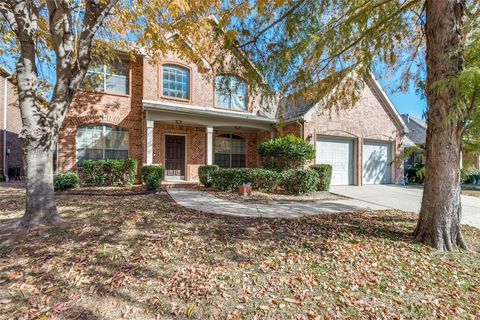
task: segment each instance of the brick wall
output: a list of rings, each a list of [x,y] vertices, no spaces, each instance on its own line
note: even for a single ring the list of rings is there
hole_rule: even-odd
[[[154,149],[153,160],[153,164],[164,164],[165,152],[165,135],[172,134],[181,134],[186,136],[186,175],[185,179],[191,181],[198,181],[198,167],[206,164],[206,128],[202,127],[182,125],[163,124],[155,121],[154,127],[153,148]],[[258,144],[270,137],[270,133],[266,132],[249,132],[218,130],[214,129],[214,138],[223,134],[234,134],[246,139],[246,161],[247,167],[259,167],[261,163],[256,151]]]
[[[153,164],[164,164],[165,154],[164,146],[165,144],[165,135],[170,134],[181,134],[186,136],[186,148],[187,152],[186,157],[186,163],[185,180],[194,181],[198,180],[198,167],[205,164],[206,158],[206,129],[203,127],[163,124],[155,122],[154,128],[153,145],[154,154],[153,155]]]
[[[311,119],[304,124],[304,138],[310,137],[309,141],[314,145],[318,134],[336,136],[347,137],[355,139],[357,147],[357,181],[361,183],[362,179],[362,147],[365,139],[389,141],[393,142],[395,155],[400,153],[403,139],[402,130],[396,123],[391,112],[381,103],[381,99],[376,91],[371,84],[367,84],[364,89],[359,100],[353,108],[338,110],[323,110],[320,108],[313,114]],[[394,182],[403,177],[403,169],[402,165],[397,165],[394,172]]]
[[[130,64],[130,86],[129,95],[123,95],[103,93],[87,92],[81,91],[77,93],[67,113],[60,131],[59,140],[59,170],[71,170],[76,168],[76,136],[77,128],[86,125],[102,124],[118,126],[128,130],[129,136],[129,156],[138,160],[140,164],[144,163],[145,155],[145,128],[144,113],[142,104],[143,94],[143,59],[138,59]]]
[[[7,157],[7,168],[16,167],[20,168],[22,175],[23,173],[23,155],[22,142],[19,136],[22,129],[21,112],[18,103],[18,98],[15,87],[9,80],[7,83],[7,118],[6,123],[7,127],[6,138],[6,146],[10,153]],[[5,118],[3,119],[5,76],[0,74],[0,172],[3,171],[3,152],[4,130],[3,132]]]
[[[170,53],[163,59],[161,63],[156,63],[152,61],[146,61],[144,68],[144,98],[148,100],[152,100],[175,103],[202,107],[215,108],[215,74],[211,71],[200,71],[196,64],[187,62],[176,54]],[[186,100],[162,96],[162,65],[171,64],[182,66],[190,71],[190,97]],[[247,108],[249,112],[257,112],[261,104],[261,97],[257,94],[247,92]]]

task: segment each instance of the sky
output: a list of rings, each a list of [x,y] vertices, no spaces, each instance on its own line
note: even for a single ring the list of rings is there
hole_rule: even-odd
[[[404,92],[398,92],[399,83],[402,78],[402,74],[400,71],[394,72],[396,71],[389,70],[382,65],[377,65],[374,71],[375,76],[399,113],[412,115],[420,119],[423,119],[423,114],[426,108],[426,100],[417,93],[415,84],[411,81],[408,91]]]
[[[401,114],[409,114],[421,119],[423,119],[423,113],[426,107],[426,101],[416,93],[415,87],[412,85],[407,92],[394,92],[393,88],[397,87],[394,80],[397,77],[393,76],[385,76],[376,74],[376,76],[379,82],[397,110]],[[14,71],[9,63],[5,63],[4,59],[0,59],[0,64],[5,67],[11,71]]]
[[[384,79],[380,79],[379,82],[397,110],[401,114],[409,114],[414,116],[420,119],[423,119],[423,114],[426,107],[426,101],[415,92],[415,87],[412,85],[407,92],[392,92],[392,82]]]

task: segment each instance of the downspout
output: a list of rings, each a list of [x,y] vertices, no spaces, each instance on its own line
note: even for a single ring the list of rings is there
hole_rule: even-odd
[[[4,93],[3,114],[3,173],[6,181],[8,181],[7,162],[7,144],[6,146],[7,140],[7,115],[8,93],[7,95],[8,87],[8,80],[13,76],[11,75],[4,78]]]

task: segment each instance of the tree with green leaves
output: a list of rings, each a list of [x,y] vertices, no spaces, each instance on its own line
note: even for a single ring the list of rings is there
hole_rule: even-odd
[[[424,91],[428,106],[428,124],[426,148],[426,177],[422,205],[417,227],[414,233],[417,240],[440,250],[450,250],[467,247],[461,235],[460,161],[462,137],[468,125],[479,114],[480,76],[478,65],[479,24],[480,4],[474,0],[325,0],[316,1],[298,0],[293,2],[281,1],[283,5],[280,10],[274,9],[278,2],[260,2],[258,11],[235,26],[239,45],[243,48],[263,66],[262,70],[276,87],[286,92],[297,92],[327,77],[340,74],[340,70],[352,70],[361,76],[379,67],[389,67],[403,73],[400,87],[407,88],[410,82],[425,83]],[[345,81],[336,86],[336,94],[331,97],[330,105],[351,106],[355,101],[355,83]]]
[[[24,129],[22,134],[27,162],[27,208],[21,224],[25,226],[58,221],[52,183],[51,155],[61,123],[73,96],[80,86],[92,58],[102,56],[118,42],[128,46],[130,42],[120,40],[132,40],[156,58],[169,50],[175,50],[182,56],[201,65],[206,61],[215,64],[225,60],[212,46],[219,42],[225,48],[240,49],[255,62],[274,88],[286,94],[301,91],[312,98],[323,93],[304,89],[329,76],[336,90],[327,103],[327,107],[353,105],[358,96],[354,82],[342,77],[353,72],[362,77],[380,65],[403,70],[402,88],[412,81],[422,83],[422,71],[426,72],[425,94],[428,104],[428,125],[426,155],[427,174],[421,211],[415,234],[417,240],[441,250],[466,248],[460,230],[461,209],[459,168],[462,136],[466,127],[478,115],[479,91],[478,51],[480,6],[477,0],[356,0],[194,1],[166,1],[158,0],[134,2],[116,0],[50,1],[0,0],[2,42],[1,49],[16,56],[18,89]],[[46,107],[36,101],[40,86],[39,67],[49,63],[55,76],[50,102]],[[181,45],[171,40],[172,35],[185,40]],[[211,27],[212,20],[217,20],[216,27]]]
[[[235,2],[203,0],[193,2],[181,0],[124,1],[120,0],[0,0],[0,54],[16,61],[16,80],[23,127],[21,138],[23,142],[26,167],[26,208],[24,216],[13,225],[28,228],[41,224],[55,224],[61,221],[57,211],[53,183],[53,169],[52,158],[60,127],[75,94],[81,87],[92,60],[113,61],[118,58],[118,49],[131,53],[133,59],[139,50],[153,60],[161,59],[166,53],[172,51],[202,67],[207,63],[211,67],[221,66],[225,52],[218,48],[213,38],[225,37],[215,19],[225,16],[240,16],[245,13]],[[48,102],[42,104],[39,95],[46,95]],[[236,59],[230,59],[231,63],[235,63]]]

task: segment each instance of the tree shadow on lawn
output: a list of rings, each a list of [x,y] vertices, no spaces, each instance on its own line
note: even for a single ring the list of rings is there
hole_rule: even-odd
[[[15,235],[15,239],[0,247],[0,280],[6,282],[5,291],[0,288],[0,295],[18,295],[17,306],[8,309],[7,305],[0,305],[0,313],[11,315],[20,306],[28,306],[28,314],[38,317],[42,307],[49,306],[54,313],[80,318],[84,315],[94,319],[103,317],[96,313],[96,304],[105,303],[102,299],[114,299],[154,315],[158,312],[170,312],[169,299],[183,299],[188,302],[189,297],[180,298],[182,293],[175,292],[175,275],[179,270],[205,264],[230,268],[231,264],[254,263],[273,257],[279,257],[290,250],[297,252],[309,251],[320,257],[335,250],[334,242],[349,246],[382,242],[404,243],[406,248],[412,240],[411,234],[416,220],[415,214],[392,211],[364,212],[331,214],[289,219],[243,218],[202,213],[177,205],[165,193],[158,195],[137,195],[122,197],[69,195],[57,197],[60,213],[69,223],[63,226],[37,229]],[[1,195],[0,201],[20,201],[11,205],[20,215],[25,199],[19,194],[11,194],[9,200]],[[30,296],[19,297],[25,283],[36,288]],[[0,234],[0,243],[10,240],[13,234]],[[153,281],[164,290],[159,294],[149,281]],[[107,310],[115,316],[121,317],[120,309]],[[78,296],[89,301],[77,305]],[[204,283],[209,283],[209,278],[201,279]],[[49,291],[53,284],[57,289]],[[173,290],[168,281],[172,281]]]

